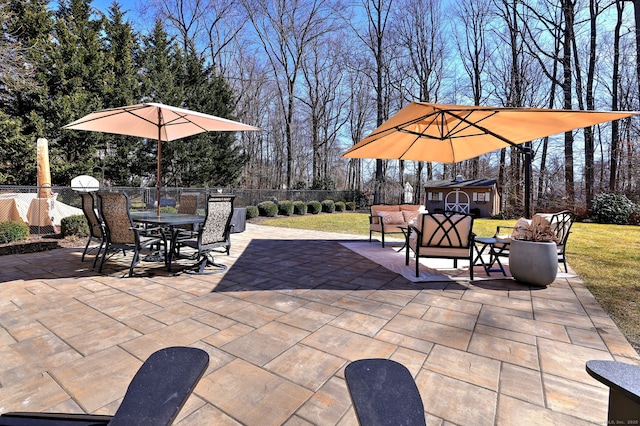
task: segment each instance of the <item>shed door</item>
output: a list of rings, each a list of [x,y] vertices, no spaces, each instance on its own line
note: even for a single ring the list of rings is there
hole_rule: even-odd
[[[469,196],[465,192],[458,190],[454,190],[446,195],[445,200],[445,211],[454,211],[469,214],[469,205],[470,207]]]

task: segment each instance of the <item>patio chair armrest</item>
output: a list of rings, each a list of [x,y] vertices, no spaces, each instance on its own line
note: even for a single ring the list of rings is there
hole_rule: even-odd
[[[515,227],[513,226],[506,226],[502,225],[504,226],[498,226],[496,227],[496,231],[494,235],[494,237],[498,237],[500,234],[500,230],[503,229],[510,229],[512,232]]]

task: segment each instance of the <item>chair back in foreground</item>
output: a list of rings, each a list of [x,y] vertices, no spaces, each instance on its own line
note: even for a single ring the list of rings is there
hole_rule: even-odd
[[[136,243],[136,233],[133,229],[133,223],[129,213],[129,200],[127,194],[122,192],[105,192],[103,193],[98,193],[101,208],[100,213],[105,225],[106,234],[109,244],[128,244],[132,245]]]
[[[454,259],[454,267],[457,267],[457,259],[469,260],[470,279],[473,280],[473,249],[474,239],[472,231],[473,225],[473,216],[467,214],[454,212],[446,212],[444,213],[428,213],[420,214],[417,219],[417,226],[410,226],[410,231],[407,238],[406,264],[409,265],[409,249],[414,250],[416,265],[416,276],[419,276],[419,257]]]
[[[230,252],[231,240],[230,242],[231,224],[234,208],[233,206],[235,195],[211,195],[207,202],[206,214],[204,222],[201,226],[196,237],[191,239],[178,239],[178,250],[183,246],[187,246],[197,250],[197,258],[200,264],[199,272],[203,273],[207,264],[217,265],[207,257],[211,251],[226,252],[227,256]]]
[[[89,249],[89,245],[93,240],[97,240],[99,244],[96,255],[94,259],[93,266],[95,267],[97,260],[101,253],[105,240],[105,234],[103,228],[102,222],[98,217],[96,211],[95,199],[93,194],[89,192],[83,192],[81,195],[81,199],[82,209],[89,226],[90,231],[88,240],[82,255],[82,260],[83,262],[87,252],[93,249]]]
[[[99,268],[100,273],[101,272],[109,250],[133,250],[134,254],[129,271],[129,276],[133,276],[133,270],[139,259],[140,252],[143,248],[162,243],[167,247],[163,237],[159,235],[153,236],[145,236],[141,235],[142,229],[135,228],[129,212],[129,199],[125,192],[105,192],[97,194],[100,202],[100,215],[102,218],[105,226],[106,240],[106,244]]]
[[[209,363],[209,356],[204,350],[190,347],[168,347],[153,353],[140,368],[132,380],[122,402],[109,425],[113,426],[146,425],[171,425],[203,375]]]
[[[201,349],[189,347],[168,347],[151,354],[134,376],[119,407],[114,416],[102,415],[46,413],[11,412],[0,415],[0,424],[6,426],[51,426],[70,425],[87,426],[109,425],[144,426],[151,425],[158,426],[171,425],[203,375],[209,363],[209,355]]]
[[[425,425],[424,406],[419,391],[411,374],[407,368],[398,362],[387,359],[363,359],[352,362],[346,366],[344,373],[347,385],[359,423],[363,426],[384,426],[407,425],[418,426]]]

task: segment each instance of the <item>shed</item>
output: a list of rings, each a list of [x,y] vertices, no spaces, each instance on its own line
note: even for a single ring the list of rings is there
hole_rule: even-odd
[[[430,211],[456,211],[475,215],[477,217],[490,217],[499,214],[500,210],[500,197],[497,187],[497,183],[495,179],[472,179],[466,180],[459,176],[454,180],[437,180],[427,181],[425,185],[425,207]]]

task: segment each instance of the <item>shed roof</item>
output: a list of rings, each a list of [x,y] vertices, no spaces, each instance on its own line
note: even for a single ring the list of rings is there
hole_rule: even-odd
[[[465,180],[459,181],[455,180],[433,180],[425,182],[425,187],[430,188],[442,188],[465,187],[471,187],[490,188],[496,185],[497,180],[493,179],[469,179]]]

